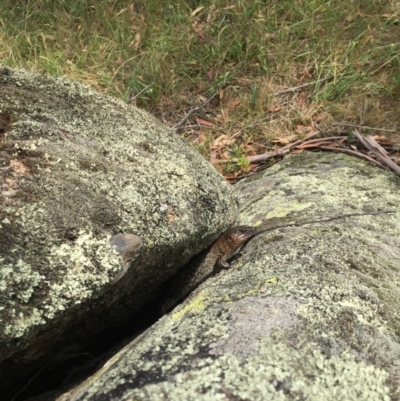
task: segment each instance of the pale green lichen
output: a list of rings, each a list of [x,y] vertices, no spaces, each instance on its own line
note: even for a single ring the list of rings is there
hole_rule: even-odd
[[[276,218],[285,217],[292,213],[296,212],[300,212],[307,209],[312,206],[312,203],[308,202],[309,203],[297,204],[290,204],[286,206],[278,206],[276,207],[265,215],[265,219],[269,219]]]
[[[10,314],[13,318],[13,323],[5,326],[4,333],[14,338],[18,338],[23,336],[27,330],[28,330],[32,327],[46,323],[46,321],[43,317],[42,313],[37,309],[32,309],[26,313],[22,312],[16,313],[15,309],[11,309]]]
[[[204,293],[200,293],[200,294],[192,299],[182,307],[177,307],[178,310],[171,313],[171,318],[175,320],[179,320],[182,316],[186,314],[186,313],[197,312],[197,313],[201,311],[206,307],[210,300],[206,300],[205,295]]]
[[[90,386],[82,389],[77,401],[93,401],[99,394],[120,399],[160,400],[164,399],[207,400],[227,399],[276,400],[305,399],[309,400],[390,401],[400,399],[399,365],[400,349],[398,312],[400,295],[399,252],[400,221],[397,215],[384,215],[364,216],[282,230],[278,241],[269,241],[275,234],[265,233],[252,240],[244,250],[241,263],[202,284],[171,316],[164,317],[113,365]],[[296,212],[289,219],[310,220],[354,212],[364,212],[395,208],[400,194],[399,180],[387,173],[376,170],[354,159],[334,155],[302,155],[288,158],[279,166],[264,172],[258,179],[242,182],[243,224],[250,224],[267,216],[287,217],[289,209]],[[198,310],[192,306],[198,303],[204,307]],[[268,191],[274,191],[275,197],[268,196]],[[268,182],[268,190],[261,183]],[[265,192],[267,201],[261,196]]]
[[[72,342],[79,350],[81,340],[120,323],[155,295],[156,289],[194,255],[206,247],[222,232],[238,220],[237,202],[232,188],[214,168],[178,136],[147,113],[118,100],[100,94],[86,86],[63,79],[55,79],[25,71],[14,71],[0,66],[1,95],[0,102],[1,117],[11,122],[1,136],[0,203],[0,298],[0,341],[4,349],[3,360],[17,360],[12,369],[6,369],[3,381],[10,383],[18,378],[23,364],[24,374],[30,367],[37,371],[36,358],[54,357],[53,350],[58,342],[60,352]],[[144,244],[139,251],[117,254],[108,241],[118,233],[137,235]],[[28,349],[28,360],[21,356]]]
[[[31,265],[19,258],[15,265],[8,264],[4,264],[4,258],[3,260],[2,269],[0,269],[0,291],[5,291],[8,290],[9,297],[14,297],[23,303],[28,303],[33,293],[35,288],[41,281],[44,277],[37,272],[33,270]],[[12,282],[18,290],[14,290],[10,285]]]

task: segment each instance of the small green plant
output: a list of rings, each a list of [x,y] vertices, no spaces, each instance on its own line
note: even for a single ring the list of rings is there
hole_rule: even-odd
[[[237,159],[237,163],[238,167],[240,167],[242,171],[246,171],[247,173],[250,164],[246,157],[243,155]]]

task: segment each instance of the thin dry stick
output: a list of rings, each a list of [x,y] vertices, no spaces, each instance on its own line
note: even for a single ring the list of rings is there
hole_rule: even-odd
[[[397,132],[396,130],[392,130],[388,129],[380,128],[366,126],[353,124],[345,122],[340,122],[342,123],[333,123],[332,126],[345,126],[357,128],[362,129],[366,129],[379,131],[395,133]]]
[[[258,163],[269,159],[275,157],[284,155],[288,153],[297,146],[329,129],[331,127],[328,127],[321,130],[312,133],[308,135],[304,138],[287,145],[286,146],[275,151],[269,152],[262,154],[250,156],[246,158],[249,163]]]
[[[300,148],[305,145],[321,142],[326,142],[331,143],[329,142],[347,138],[344,136],[336,136],[332,137],[328,137],[315,139],[309,140],[297,146],[297,148]]]
[[[263,123],[267,121],[272,117],[270,116],[263,118],[251,124],[245,126],[241,129],[243,130],[254,127]],[[275,120],[269,120],[270,123],[274,121]]]
[[[139,55],[136,55],[124,61],[116,70],[114,74],[111,79],[112,82],[119,71],[124,65],[133,60],[134,60],[134,59],[139,57]]]
[[[192,114],[196,111],[207,105],[218,93],[216,93],[209,98],[209,99],[199,106],[195,107],[192,107],[188,113],[175,125],[173,126],[173,130],[176,131],[181,127],[190,116]]]
[[[352,131],[353,133],[364,147],[367,149],[368,149],[367,143],[366,143],[362,134],[361,136],[361,132],[360,134],[357,129],[356,129]]]
[[[128,98],[126,102],[129,103],[133,100],[134,100],[138,97],[144,92],[148,90],[150,87],[154,85],[154,82],[151,83],[145,87],[134,96],[132,98]]]
[[[268,152],[262,154],[250,156],[247,156],[246,159],[250,164],[262,162],[275,157],[281,156],[289,152],[289,150],[282,152],[279,150],[276,151]]]
[[[332,77],[325,77],[327,78],[323,78],[317,81],[315,81],[303,84],[298,86],[285,89],[274,94],[277,96],[288,93],[293,92],[295,92],[305,87],[320,83],[327,80],[332,79],[334,78]]]
[[[327,126],[329,127],[324,128],[321,130],[319,130],[308,135],[304,138],[287,145],[279,150],[287,150],[285,149],[291,150],[296,147],[300,144],[305,142],[326,131],[327,131],[333,127],[331,126]]]
[[[380,163],[374,159],[360,152],[354,151],[350,149],[344,148],[334,148],[326,146],[320,146],[320,149],[336,152],[344,153],[359,157],[369,161],[379,167],[384,169],[384,166]]]
[[[354,133],[355,135],[365,147],[375,155],[380,162],[385,164],[391,168],[395,172],[400,175],[400,167],[392,160],[390,158],[387,154],[386,150],[381,147],[371,136],[364,136],[355,128]]]
[[[378,151],[383,155],[388,155],[388,152],[371,136],[370,135],[366,135],[365,137],[364,135],[364,139],[370,149],[375,149]]]

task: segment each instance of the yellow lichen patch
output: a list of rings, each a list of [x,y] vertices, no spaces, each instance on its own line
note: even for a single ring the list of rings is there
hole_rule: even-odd
[[[178,311],[174,313],[170,314],[173,320],[177,320],[179,319],[189,311],[194,311],[198,312],[203,310],[204,308],[205,310],[206,305],[210,303],[210,299],[206,301],[205,293],[203,290],[199,295],[194,298],[182,308]]]
[[[278,279],[277,277],[273,277],[263,281],[261,281],[257,283],[256,284],[253,288],[243,293],[236,295],[235,295],[234,299],[231,299],[231,297],[227,296],[220,300],[222,301],[229,304],[246,297],[260,292],[265,292],[262,287],[273,284],[277,284],[279,280]]]
[[[279,206],[274,209],[268,213],[265,217],[268,219],[281,217],[285,217],[291,213],[294,212],[298,212],[307,209],[307,208],[312,206],[312,203],[307,202],[309,203],[296,203],[283,207],[284,206]]]
[[[270,278],[266,280],[265,280],[263,285],[276,284],[277,284],[279,280],[277,277],[273,277],[271,278]]]
[[[212,297],[206,297],[206,291],[202,291],[199,295],[195,297],[183,307],[179,310],[171,314],[171,317],[174,321],[179,319],[188,312],[191,311],[199,312],[205,309],[206,306],[212,303],[217,302],[233,303],[235,301],[262,291],[261,288],[267,285],[275,284],[279,281],[277,277],[273,277],[264,281],[258,282],[255,287],[248,291],[242,294],[240,294],[233,299],[228,295],[222,298]]]

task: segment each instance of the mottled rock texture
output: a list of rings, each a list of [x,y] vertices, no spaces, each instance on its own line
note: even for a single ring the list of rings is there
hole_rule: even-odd
[[[0,387],[8,385],[69,346],[76,352],[90,336],[125,319],[154,295],[156,287],[233,223],[238,217],[237,203],[230,187],[209,163],[179,137],[148,114],[123,102],[100,94],[78,83],[0,67]]]
[[[185,302],[126,347],[84,384],[59,399],[75,401],[148,400],[228,400],[389,401],[400,400],[400,208],[400,180],[392,174],[370,166],[359,160],[341,155],[313,153],[290,156],[267,171],[239,183],[236,187],[241,199],[242,224],[259,224],[266,220],[280,218],[290,221],[316,219],[348,213],[373,211],[385,209],[397,210],[395,214],[355,217],[275,231],[258,236],[247,245],[238,264],[203,283]]]

